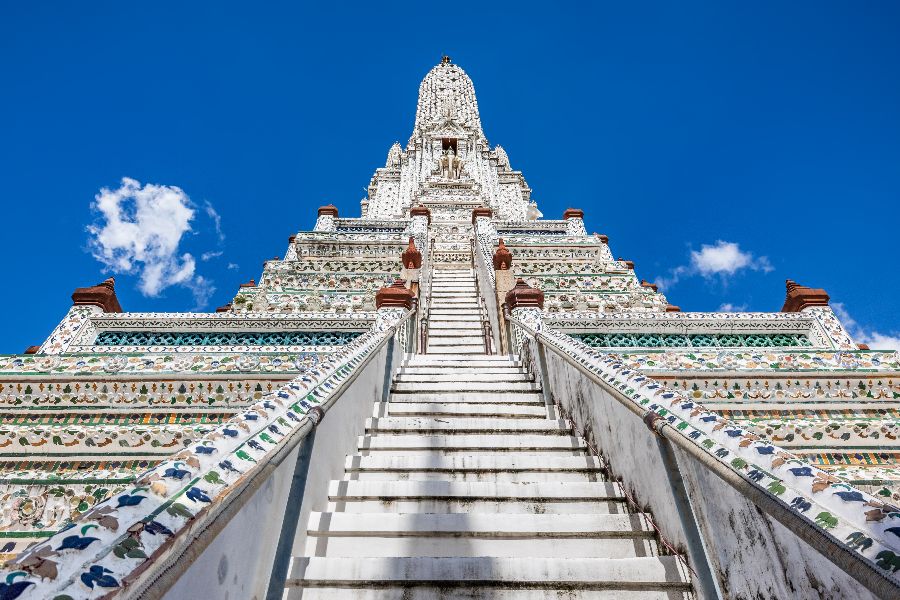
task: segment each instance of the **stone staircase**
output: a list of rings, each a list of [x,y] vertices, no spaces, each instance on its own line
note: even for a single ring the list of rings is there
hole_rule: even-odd
[[[598,459],[589,454],[583,440],[573,436],[520,363],[504,356],[447,353],[411,356],[395,374],[388,403],[377,402],[355,455],[346,457],[345,477],[329,486],[327,506],[310,516],[305,556],[292,559],[285,598],[390,600],[499,598],[504,599],[684,599],[692,597],[685,567],[673,556],[661,556],[654,533],[643,516],[629,512],[619,484],[605,480]]]
[[[471,269],[435,269],[432,276],[428,326],[427,354],[476,354],[483,355],[485,351],[478,297],[474,275]]]

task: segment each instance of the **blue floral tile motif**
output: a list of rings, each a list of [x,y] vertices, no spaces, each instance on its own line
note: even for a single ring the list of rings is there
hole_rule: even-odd
[[[0,600],[14,600],[20,597],[26,590],[30,586],[36,585],[30,581],[15,581],[16,577],[27,576],[27,573],[20,571],[10,573],[5,579],[5,582],[0,582]]]
[[[92,565],[86,573],[82,573],[80,577],[81,581],[87,586],[93,590],[95,586],[107,588],[119,587],[119,583],[113,576],[109,575],[112,571],[100,565]]]

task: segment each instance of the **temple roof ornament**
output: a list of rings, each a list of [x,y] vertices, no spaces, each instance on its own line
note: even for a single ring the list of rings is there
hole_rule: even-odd
[[[338,211],[337,207],[331,204],[319,207],[318,212],[318,216],[331,216],[337,218],[338,216]]]
[[[822,289],[816,289],[801,285],[792,280],[788,279],[786,282],[786,300],[780,312],[800,312],[806,308],[818,306],[828,306],[829,302],[829,295]]]
[[[411,309],[414,296],[414,293],[406,287],[404,280],[397,278],[392,285],[383,287],[378,290],[375,295],[375,303],[377,309],[386,308],[400,308]]]
[[[449,123],[462,127],[482,142],[485,138],[482,129],[473,83],[467,74],[458,66],[454,64],[445,56],[439,64],[432,68],[420,84],[413,139],[419,138],[431,131]]]
[[[426,207],[420,204],[418,204],[412,207],[411,206],[409,213],[411,218],[418,216],[422,216],[427,217],[429,225],[431,222],[431,211]]]
[[[401,256],[401,260],[404,267],[408,269],[417,269],[421,267],[422,263],[422,254],[416,247],[414,241],[414,237],[409,237],[408,246]]]
[[[401,148],[399,143],[395,142],[391,147],[387,156],[385,167],[388,168],[396,168],[400,167],[401,163]]]
[[[72,300],[75,305],[91,305],[100,307],[105,312],[112,312],[119,313],[123,312],[116,295],[114,286],[116,281],[111,277],[94,286],[82,288],[77,288],[72,295]]]
[[[538,308],[542,309],[544,306],[544,291],[530,286],[520,277],[513,288],[505,295],[505,304],[510,311],[520,308]]]
[[[492,257],[493,266],[495,270],[509,270],[512,264],[512,254],[505,245],[503,238],[499,238],[498,246]]]
[[[485,207],[478,207],[472,210],[472,223],[474,224],[479,217],[491,218],[493,214],[492,209]]]

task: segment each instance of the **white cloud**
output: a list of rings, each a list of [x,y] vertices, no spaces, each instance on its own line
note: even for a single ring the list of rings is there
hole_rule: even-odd
[[[844,304],[835,302],[831,304],[831,308],[839,319],[855,342],[867,344],[872,350],[889,350],[900,351],[900,334],[886,334],[866,328],[853,319],[846,309]]]
[[[223,251],[211,251],[201,254],[201,261],[205,262],[215,258],[217,258],[223,255]]]
[[[746,304],[736,305],[731,303],[723,303],[718,309],[719,312],[745,312],[749,306]]]
[[[700,251],[691,251],[691,265],[700,274],[705,277],[716,275],[732,275],[741,269],[748,268],[765,272],[771,272],[773,268],[766,257],[754,258],[751,252],[742,252],[737,243],[718,240],[715,245],[702,245]]]
[[[170,286],[181,285],[191,290],[198,307],[205,305],[215,288],[209,280],[195,273],[196,262],[191,253],[181,251],[179,247],[185,233],[192,231],[191,226],[195,211],[189,197],[179,187],[153,184],[142,185],[139,181],[125,177],[118,189],[101,188],[91,208],[100,214],[100,222],[86,227],[89,234],[89,247],[94,257],[114,273],[138,274],[140,291],[146,296],[155,297]]]
[[[213,221],[215,228],[216,234],[218,238],[219,242],[225,241],[225,236],[222,230],[221,223],[221,217],[215,210],[209,201],[206,201],[204,205],[206,213]]]
[[[699,275],[705,278],[719,277],[724,280],[742,270],[747,269],[768,273],[775,269],[766,256],[755,257],[751,252],[742,251],[737,243],[719,240],[713,245],[702,244],[699,251],[690,251],[690,265],[682,265],[670,270],[668,276],[660,276],[654,281],[661,289],[670,288],[679,282],[682,278]]]
[[[239,269],[239,265],[235,263],[228,263],[227,268],[230,270],[237,270]]]

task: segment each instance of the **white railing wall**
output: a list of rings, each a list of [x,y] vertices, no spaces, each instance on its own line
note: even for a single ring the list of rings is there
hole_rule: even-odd
[[[731,424],[696,403],[648,377],[618,364],[614,355],[601,353],[543,324],[540,310],[516,309],[510,323],[515,348],[559,409],[602,457],[612,478],[619,479],[638,505],[649,510],[665,541],[688,558],[700,598],[900,598],[900,583],[893,572],[900,567],[900,528],[900,512],[807,464],[791,454]]]
[[[352,452],[374,401],[388,392],[392,368],[405,352],[410,352],[415,338],[410,322],[415,312],[392,308],[379,310],[374,328],[245,410],[163,463],[139,476],[134,486],[95,506],[69,528],[32,547],[6,567],[4,597],[27,599],[47,598],[260,598],[280,597],[290,557],[301,546],[310,509],[324,498],[329,480],[341,478],[345,455]]]

